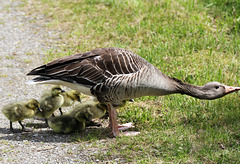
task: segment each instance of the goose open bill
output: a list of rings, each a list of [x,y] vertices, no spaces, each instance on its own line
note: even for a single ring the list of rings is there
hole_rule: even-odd
[[[210,100],[222,97],[230,93],[240,90],[240,87],[233,87],[227,86],[218,82],[210,82],[202,86],[195,86],[181,81],[175,78],[170,77],[164,74],[151,64],[141,57],[130,51],[123,49],[122,48],[110,48],[101,48],[82,53],[64,57],[51,62],[36,68],[26,75],[40,75],[29,82],[31,83],[46,84],[54,84],[67,86],[84,94],[94,96],[102,103],[106,103],[109,111],[109,127],[111,127],[113,136],[117,136],[120,134],[117,123],[117,114],[116,110],[122,102],[135,98],[145,96],[159,96],[178,93],[188,95],[197,98]]]

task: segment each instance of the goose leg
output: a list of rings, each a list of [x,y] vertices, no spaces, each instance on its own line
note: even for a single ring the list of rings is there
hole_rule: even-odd
[[[111,109],[109,103],[107,106],[109,118],[109,123],[108,128],[112,129],[112,124],[111,113]]]
[[[111,109],[112,124],[112,128],[113,136],[115,136],[115,137],[119,135],[120,133],[118,128],[117,115],[117,111],[115,109]]]
[[[113,136],[114,137],[118,136],[120,133],[118,129],[117,117],[117,113],[115,109],[111,109],[110,104],[107,105],[107,106],[109,114],[109,128],[111,128],[112,132],[111,132]]]
[[[111,109],[111,107],[109,103],[107,106],[108,107],[109,115],[109,129],[110,127],[112,131],[111,133],[113,136],[114,137],[121,135],[126,136],[134,136],[140,134],[140,132],[131,131],[119,133],[121,132],[119,130],[123,131],[127,129],[135,127],[131,124],[133,123],[128,123],[121,125],[118,126],[117,119],[117,113],[116,109]]]

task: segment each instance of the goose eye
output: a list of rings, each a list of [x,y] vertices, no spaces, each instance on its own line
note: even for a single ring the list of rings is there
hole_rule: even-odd
[[[221,86],[215,86],[215,89],[217,89]]]

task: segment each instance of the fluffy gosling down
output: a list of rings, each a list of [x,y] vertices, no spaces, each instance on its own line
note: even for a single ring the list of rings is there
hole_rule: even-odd
[[[13,129],[12,122],[14,122],[19,121],[17,122],[21,125],[22,129],[21,131],[32,131],[30,130],[25,128],[21,122],[23,120],[27,118],[31,118],[34,117],[37,111],[41,111],[39,102],[37,100],[33,99],[32,99],[27,102],[18,102],[9,104],[3,107],[2,112],[10,121],[10,130],[13,132],[18,132],[18,131]]]
[[[54,117],[48,120],[48,124],[50,128],[52,128],[55,133],[68,133],[82,131],[85,129],[85,122],[79,122],[76,118],[69,115],[64,115],[60,116]]]
[[[71,91],[64,92],[61,94],[64,98],[64,104],[63,102],[62,107],[68,107],[73,105],[75,101],[77,101],[81,102],[81,97],[80,99],[81,93],[75,90],[69,90]],[[60,111],[61,115],[63,114],[61,110]]]
[[[86,125],[96,125],[91,120],[95,118],[100,118],[105,114],[107,107],[106,105],[95,101],[89,101],[81,104],[78,104],[73,110],[69,112],[69,114],[64,115],[51,118],[52,119],[48,119],[48,123],[49,127],[53,129],[54,132],[59,133],[69,133],[78,131],[82,131],[84,130]]]
[[[61,93],[66,92],[59,86],[53,86],[50,91],[46,91],[41,97],[39,103],[40,101],[40,108],[43,110],[36,113],[36,116],[48,119],[54,112],[56,110],[60,108],[61,108],[62,104],[64,103],[64,99]]]
[[[103,117],[106,111],[107,107],[106,105],[95,101],[89,101],[87,102],[86,102],[76,105],[74,109],[69,113],[70,116],[75,117],[78,121],[82,122],[86,122],[86,126],[87,125],[99,126],[99,124],[94,123],[92,120],[92,119],[99,118]]]

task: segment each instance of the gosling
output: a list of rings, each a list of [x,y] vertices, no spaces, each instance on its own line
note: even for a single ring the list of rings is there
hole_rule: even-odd
[[[61,94],[64,98],[64,104],[63,102],[62,107],[68,107],[73,105],[75,101],[77,101],[81,102],[81,97],[80,99],[81,93],[75,90],[71,90],[67,92],[64,92]],[[61,108],[59,108],[59,110],[61,114],[62,115],[63,115],[63,111],[62,113]]]
[[[69,115],[60,115],[62,116],[53,117],[49,119],[48,120],[48,124],[51,129],[56,133],[62,133],[66,134],[68,133],[81,131],[85,130],[85,122],[79,122],[76,118]]]
[[[42,109],[41,113],[39,110],[36,114],[36,116],[47,119],[52,115],[54,116],[54,111],[60,108],[61,108],[62,104],[64,103],[64,99],[61,93],[66,92],[59,86],[53,86],[50,91],[45,92],[41,97],[40,100],[40,108]]]
[[[39,102],[37,100],[33,99],[32,99],[27,102],[21,102],[11,103],[2,108],[2,112],[10,121],[10,130],[14,133],[19,131],[13,129],[12,122],[14,122],[18,121],[18,122],[21,126],[22,127],[21,131],[23,131],[28,132],[33,130],[28,129],[27,130],[21,122],[21,121],[27,118],[31,118],[34,117],[37,111],[41,111]]]
[[[86,122],[86,125],[89,126],[100,126],[100,124],[98,124],[92,121],[92,119],[99,118],[101,118],[105,114],[107,107],[106,105],[95,101],[90,101],[80,104],[76,105],[74,109],[69,113],[70,116],[75,117],[78,121],[82,122]]]
[[[91,125],[99,126],[99,125],[93,122],[92,119],[97,118],[101,118],[105,113],[107,108],[105,104],[102,104],[95,101],[88,101],[90,102],[85,102],[81,104],[79,104],[71,111],[68,114],[60,116],[55,117],[48,119],[48,123],[49,127],[53,129],[54,132],[59,133],[69,133],[78,131],[82,131],[85,129],[86,125],[90,126]]]

